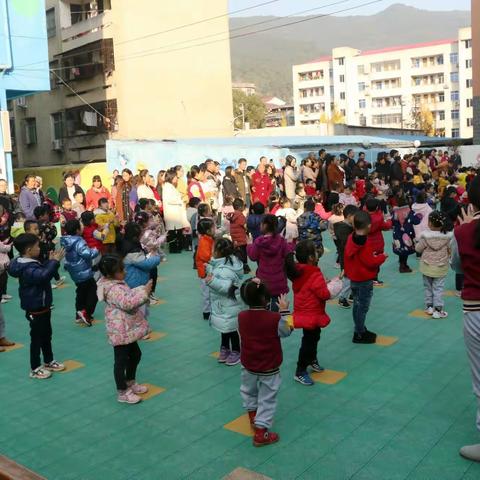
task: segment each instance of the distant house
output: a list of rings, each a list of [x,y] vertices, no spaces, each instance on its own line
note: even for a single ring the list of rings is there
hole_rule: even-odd
[[[271,127],[292,126],[295,124],[294,115],[294,107],[292,104],[288,104],[283,100],[277,97],[267,97],[261,98],[266,106],[267,110],[266,120],[265,127]]]
[[[234,90],[241,91],[247,95],[248,96],[255,95],[256,93],[256,85],[253,83],[249,83],[236,82],[232,83],[232,89]]]

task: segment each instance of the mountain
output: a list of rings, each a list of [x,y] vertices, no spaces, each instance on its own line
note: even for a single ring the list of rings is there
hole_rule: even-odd
[[[333,47],[348,46],[364,50],[445,39],[457,38],[459,28],[470,25],[470,11],[460,11],[440,12],[423,10],[401,4],[395,4],[378,14],[367,16],[329,16],[259,33],[254,35],[241,36],[254,31],[309,18],[313,16],[295,17],[231,17],[230,22],[230,37],[240,37],[231,39],[232,81],[251,82],[256,84],[258,92],[262,95],[274,95],[290,101],[292,97],[292,65],[302,63],[330,53]],[[323,14],[321,9],[317,15]]]

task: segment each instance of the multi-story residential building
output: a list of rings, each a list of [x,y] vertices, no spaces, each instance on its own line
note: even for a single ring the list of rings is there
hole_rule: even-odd
[[[348,47],[334,48],[331,56],[320,58],[309,63],[293,66],[293,79],[295,114],[295,121],[298,126],[324,122],[335,116],[344,118],[345,123],[352,125],[397,128],[417,128],[421,112],[431,111],[433,118],[433,127],[436,135],[468,138],[473,136],[472,49],[471,28],[459,29],[458,38],[454,39],[368,51],[362,51]]]
[[[248,96],[255,95],[256,93],[256,85],[253,83],[238,82],[234,82],[232,85],[232,89],[235,90],[240,91],[244,93]]]
[[[474,145],[480,145],[480,3],[476,0],[472,0],[471,5],[472,31],[472,43],[473,65],[473,106],[474,128]]]
[[[166,139],[219,136],[229,136],[233,133],[230,54],[228,41],[202,45],[198,39],[204,36],[204,19],[209,17],[209,29],[228,32],[228,6],[226,0],[194,0],[179,2],[154,2],[147,0],[45,0],[47,29],[49,44],[50,92],[11,102],[11,107],[15,120],[16,140],[15,165],[21,167],[102,161],[106,158],[105,145],[106,139]],[[36,75],[42,64],[25,64],[22,69],[26,78]]]

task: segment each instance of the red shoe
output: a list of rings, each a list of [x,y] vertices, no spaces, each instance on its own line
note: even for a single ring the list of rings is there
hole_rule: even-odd
[[[261,428],[255,427],[255,434],[253,440],[253,445],[256,447],[260,447],[275,443],[279,441],[279,435],[273,432],[269,432],[267,428]]]
[[[248,413],[250,424],[253,428],[254,426],[255,417],[257,412],[256,410],[254,411],[248,411]]]

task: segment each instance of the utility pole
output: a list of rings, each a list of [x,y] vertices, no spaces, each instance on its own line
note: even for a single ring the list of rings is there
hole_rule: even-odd
[[[243,103],[241,105],[240,103],[240,108],[242,116],[242,130],[245,130],[245,107]]]

